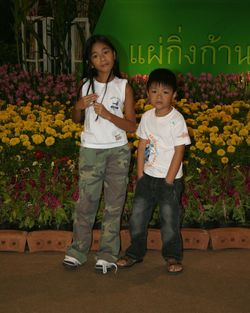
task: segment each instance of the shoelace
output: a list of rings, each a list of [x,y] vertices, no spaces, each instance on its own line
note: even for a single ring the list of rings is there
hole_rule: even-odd
[[[106,274],[107,273],[107,269],[112,267],[113,265],[115,268],[115,273],[116,273],[118,268],[116,264],[114,263],[103,263],[102,266],[103,274]]]

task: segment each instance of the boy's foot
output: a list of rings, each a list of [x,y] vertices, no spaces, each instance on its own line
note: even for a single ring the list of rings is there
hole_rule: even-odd
[[[116,262],[116,263],[119,268],[123,268],[132,267],[134,264],[142,262],[142,260],[138,260],[134,259],[127,255],[126,255],[122,257]]]
[[[169,274],[175,274],[173,275],[180,274],[183,270],[183,266],[181,262],[174,259],[168,259],[167,262],[167,270]]]
[[[114,263],[110,262],[100,259],[96,261],[95,269],[96,271],[101,272],[104,274],[106,274],[106,273],[114,268],[115,268],[115,273],[117,270],[117,265]]]
[[[63,261],[63,265],[68,268],[74,269],[80,266],[81,264],[76,258],[66,255]]]

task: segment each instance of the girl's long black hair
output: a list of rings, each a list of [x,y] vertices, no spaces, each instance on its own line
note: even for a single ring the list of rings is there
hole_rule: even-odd
[[[116,57],[115,58],[113,67],[110,73],[106,82],[106,85],[104,95],[105,95],[107,89],[107,85],[110,78],[112,74],[117,77],[121,78],[121,74],[119,66],[119,62],[116,49],[112,43],[106,36],[97,34],[92,36],[86,41],[83,62],[83,73],[80,86],[79,87],[77,95],[77,100],[78,98],[79,100],[82,87],[87,81],[89,81],[89,85],[87,93],[88,94],[91,87],[93,94],[95,91],[94,83],[94,79],[97,75],[97,70],[92,66],[91,62],[91,58],[92,48],[94,44],[100,42],[105,44],[110,47],[110,49],[114,52]]]

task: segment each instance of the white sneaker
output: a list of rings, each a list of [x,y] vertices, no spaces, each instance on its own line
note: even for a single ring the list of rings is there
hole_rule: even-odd
[[[63,261],[63,265],[70,268],[75,268],[81,265],[81,264],[76,258],[66,255]]]
[[[107,261],[100,259],[96,261],[95,269],[98,271],[102,271],[103,274],[105,274],[109,271],[113,269],[111,268],[115,268],[115,273],[117,272],[117,268],[118,268],[116,264],[115,263],[111,263]]]

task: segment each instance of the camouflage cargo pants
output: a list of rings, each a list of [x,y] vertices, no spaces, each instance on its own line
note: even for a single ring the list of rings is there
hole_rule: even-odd
[[[99,251],[97,253],[97,259],[103,259],[110,262],[114,262],[117,258],[120,248],[120,220],[125,199],[128,179],[128,173],[131,153],[128,145],[107,149],[100,149],[80,148],[79,167],[79,199],[76,204],[75,212],[73,242],[67,251],[67,255],[75,257],[83,264],[87,259],[87,254],[90,248],[92,236],[92,230],[97,212],[102,189],[104,187],[104,194],[105,208],[103,214]]]

